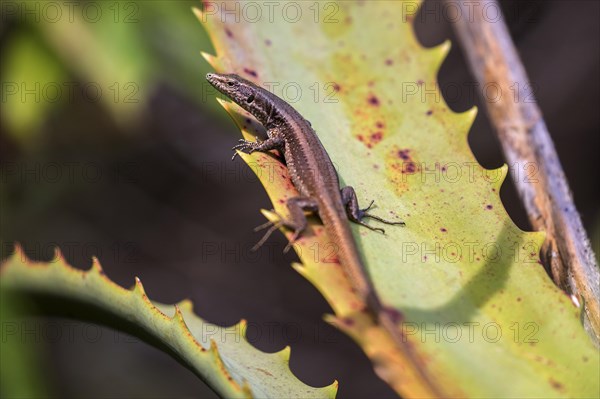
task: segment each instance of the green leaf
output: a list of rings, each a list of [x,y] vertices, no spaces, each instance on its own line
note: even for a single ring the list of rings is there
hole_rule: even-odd
[[[295,2],[273,8],[263,4],[257,19],[244,12],[244,5],[228,3],[223,14],[219,3],[210,3],[196,14],[209,33],[218,54],[205,57],[218,72],[236,73],[268,88],[291,104],[311,122],[339,172],[343,185],[353,185],[363,205],[375,199],[377,215],[405,220],[406,228],[387,226],[385,236],[354,225],[353,231],[367,268],[383,302],[402,312],[403,320],[398,326],[405,338],[403,345],[395,345],[378,325],[359,311],[365,306],[352,292],[322,227],[315,221],[295,246],[303,265],[294,266],[322,292],[337,314],[329,318],[353,337],[372,360],[379,375],[404,397],[594,397],[599,395],[599,355],[579,323],[579,311],[567,296],[554,286],[541,265],[538,256],[544,233],[523,232],[510,220],[500,200],[499,189],[509,169],[485,170],[476,161],[467,143],[467,134],[477,111],[456,114],[447,107],[437,87],[436,74],[449,48],[449,42],[430,50],[419,46],[410,24],[417,10],[415,2],[390,1],[362,2],[340,1],[323,3]],[[297,195],[284,166],[269,154],[242,155],[259,176],[279,214],[286,215],[285,200]],[[249,140],[260,131],[252,117],[234,104],[222,102]],[[530,170],[517,171],[519,178],[530,178]],[[230,10],[236,10],[241,17],[236,19]]]
[[[286,397],[295,398],[333,398],[337,390],[337,381],[325,388],[312,388],[299,381],[289,370],[290,348],[286,348],[279,352],[270,354],[262,352],[251,345],[245,338],[246,324],[243,320],[236,325],[229,327],[220,327],[206,322],[194,314],[190,300],[185,300],[175,305],[168,305],[151,302],[144,291],[141,281],[136,278],[134,289],[128,290],[115,284],[106,277],[96,258],[90,271],[77,270],[68,265],[58,250],[54,260],[49,263],[35,262],[27,259],[20,248],[16,247],[15,253],[2,264],[0,271],[0,288],[5,292],[63,300],[62,306],[55,306],[52,311],[108,324],[116,328],[123,329],[153,344],[171,354],[202,379],[222,397],[241,398],[257,397],[272,398]]]
[[[36,35],[27,30],[15,32],[15,35],[6,45],[0,66],[2,77],[2,106],[0,110],[0,114],[3,120],[7,125],[7,131],[14,134],[14,139],[27,148],[35,146],[39,140],[40,127],[48,111],[58,102],[64,101],[63,94],[64,86],[58,83],[66,78],[66,72],[63,67],[53,55],[48,50]]]

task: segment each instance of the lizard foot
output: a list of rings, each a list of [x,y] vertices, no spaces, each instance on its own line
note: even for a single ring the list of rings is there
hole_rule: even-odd
[[[360,222],[365,217],[373,219],[389,225],[400,225],[404,226],[406,222],[400,221],[390,221],[369,213],[367,212],[374,206],[374,199],[367,208],[359,210],[359,222],[358,223],[366,227],[370,227],[365,224]],[[384,230],[382,229],[370,228],[373,230],[379,230],[385,234]]]
[[[232,146],[232,150],[236,151],[232,157],[233,161],[238,154],[237,150],[241,151],[245,153],[250,154],[258,149],[256,147],[261,143],[257,142],[254,142],[243,139],[240,139],[238,144],[233,147]]]
[[[268,239],[272,234],[273,232],[282,227],[286,227],[292,229],[294,232],[291,238],[286,246],[283,251],[283,253],[287,253],[299,237],[304,229],[304,227],[299,227],[295,224],[285,219],[275,212],[273,211],[279,218],[277,222],[269,221],[261,225],[257,226],[253,231],[257,232],[268,228],[267,232],[264,235],[259,241],[251,250],[254,251],[258,250]]]

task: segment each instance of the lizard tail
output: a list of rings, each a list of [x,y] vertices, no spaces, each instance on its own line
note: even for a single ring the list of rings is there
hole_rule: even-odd
[[[442,399],[444,395],[439,386],[429,376],[421,359],[407,339],[399,325],[403,318],[402,314],[394,308],[386,307],[381,301],[374,288],[357,248],[347,219],[342,219],[337,215],[344,215],[345,211],[341,203],[337,205],[329,204],[319,207],[319,214],[329,236],[336,248],[338,258],[355,291],[363,300],[367,308],[378,323],[387,333],[403,356],[413,365],[417,378],[421,380],[423,386],[428,392],[427,396]]]

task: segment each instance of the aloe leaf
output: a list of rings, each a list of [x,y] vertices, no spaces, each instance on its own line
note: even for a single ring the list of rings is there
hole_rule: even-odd
[[[541,265],[538,254],[545,234],[521,231],[509,218],[500,200],[499,190],[509,168],[486,170],[478,164],[469,147],[466,137],[476,113],[475,109],[459,114],[452,112],[442,99],[435,77],[449,48],[449,42],[427,50],[416,41],[411,22],[417,10],[416,2],[384,1],[293,2],[274,5],[252,3],[260,11],[251,13],[241,1],[221,3],[210,2],[195,12],[211,37],[217,54],[204,56],[218,72],[236,73],[269,89],[292,104],[311,123],[338,169],[343,185],[353,185],[363,205],[375,199],[377,215],[405,220],[406,228],[387,226],[385,236],[354,225],[353,231],[369,273],[382,300],[402,313],[403,321],[397,325],[406,341],[396,346],[376,323],[362,312],[365,306],[353,293],[322,226],[313,220],[306,235],[294,245],[303,264],[294,266],[320,290],[336,313],[328,318],[354,338],[372,360],[379,375],[404,397],[598,397],[599,355],[580,324],[579,311],[570,298],[554,286]],[[285,200],[297,194],[283,164],[270,154],[241,155],[261,179],[277,213],[286,216]],[[252,117],[235,105],[224,100],[223,104],[248,140],[261,133]],[[528,170],[520,170],[518,178],[529,178]],[[270,220],[277,218],[274,213],[264,212]]]
[[[245,338],[246,325],[245,321],[229,327],[222,327],[208,323],[196,315],[188,299],[173,305],[162,304],[150,301],[137,277],[133,289],[128,290],[117,285],[106,276],[96,258],[90,271],[79,270],[68,265],[58,250],[54,260],[48,263],[30,261],[17,245],[14,254],[2,264],[0,271],[0,288],[4,292],[21,294],[61,300],[61,306],[50,309],[60,314],[72,314],[75,308],[77,317],[105,323],[117,328],[123,329],[153,344],[169,353],[203,380],[222,397],[235,398],[248,398],[253,397],[278,398],[283,396],[293,398],[333,398],[337,390],[337,381],[325,388],[313,388],[303,383],[292,374],[289,368],[290,348],[269,354],[255,348]]]

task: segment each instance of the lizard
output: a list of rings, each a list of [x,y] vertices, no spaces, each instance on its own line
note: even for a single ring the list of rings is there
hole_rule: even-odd
[[[349,224],[349,220],[371,229],[385,233],[383,229],[372,227],[362,221],[365,216],[390,225],[405,225],[402,221],[389,221],[368,212],[373,202],[365,209],[360,209],[355,191],[351,186],[340,188],[338,175],[328,154],[310,123],[287,102],[265,89],[235,74],[207,73],[206,78],[211,85],[256,118],[267,131],[267,140],[250,141],[243,139],[232,149],[247,153],[277,150],[282,154],[292,181],[300,195],[287,200],[286,204],[290,217],[286,218],[279,217],[279,222],[268,222],[256,229],[271,227],[255,247],[262,245],[274,231],[281,227],[289,228],[294,232],[284,251],[287,251],[308,226],[305,211],[316,212],[323,223],[326,232],[335,245],[340,263],[355,292],[359,295],[373,314],[396,340],[400,339],[396,324],[399,317],[399,312],[383,306],[375,291],[361,259]]]

